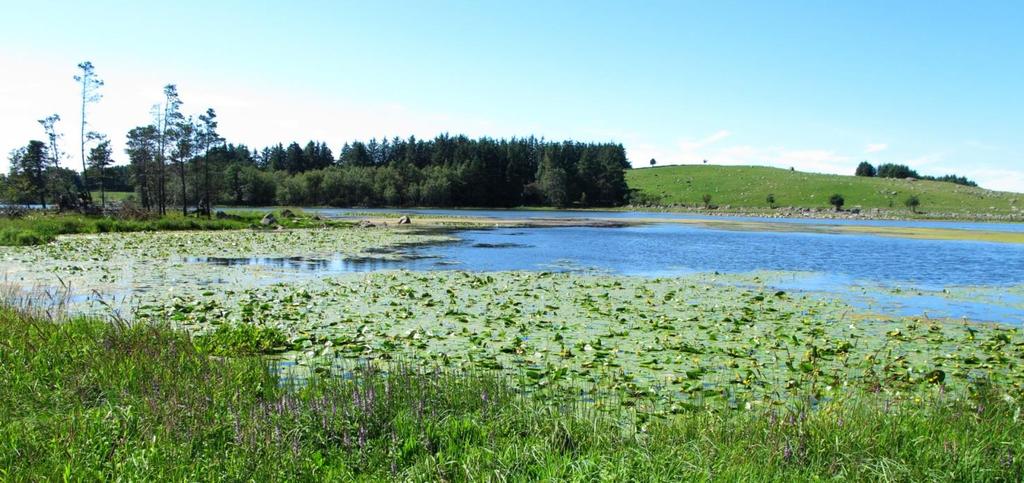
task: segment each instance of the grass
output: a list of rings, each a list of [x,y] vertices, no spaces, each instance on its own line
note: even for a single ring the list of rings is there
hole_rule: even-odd
[[[105,191],[105,197],[107,202],[121,202],[135,199],[136,195],[134,192],[129,191],[125,192],[117,191]],[[97,204],[101,199],[101,192],[97,190],[91,192],[91,197]]]
[[[103,216],[68,215],[40,214],[27,215],[21,218],[0,218],[0,245],[11,246],[20,246],[37,245],[52,242],[58,235],[150,231],[189,230],[211,230],[238,229],[251,227],[256,220],[250,218],[234,219],[216,219],[208,220],[204,218],[186,217],[179,215],[169,215],[164,217],[144,220],[124,220]]]
[[[0,462],[0,480],[80,479],[85,480],[443,480],[607,480],[682,481],[711,479],[793,481],[827,478],[906,480],[1020,480],[1024,475],[1024,433],[1019,404],[979,380],[969,399],[945,398],[941,392],[922,400],[882,391],[810,406],[800,403],[746,411],[698,409],[675,416],[656,418],[625,409],[615,414],[591,411],[591,405],[555,386],[533,393],[516,392],[504,377],[488,372],[464,373],[415,368],[396,363],[386,367],[361,366],[343,378],[314,377],[299,386],[275,375],[270,361],[259,356],[214,357],[185,334],[160,325],[127,325],[80,318],[57,323],[4,306],[0,311]]]
[[[905,216],[916,216],[903,203],[911,196],[917,196],[920,201],[919,211],[926,213],[992,215],[1024,215],[1024,194],[992,191],[942,182],[859,177],[810,173],[767,167],[747,166],[685,165],[635,169],[626,172],[627,183],[650,205],[668,206],[703,207],[702,195],[710,194],[712,204],[733,210],[755,209],[769,211],[768,194],[774,194],[775,206],[788,207],[830,209],[828,198],[835,193],[843,194],[846,208],[878,209],[896,211]]]
[[[22,217],[0,217],[0,246],[28,246],[45,244],[54,241],[59,235],[128,232],[203,230],[230,230],[261,227],[259,222],[264,213],[256,212],[232,211],[229,217],[208,219],[201,217],[188,217],[178,214],[140,219],[121,219],[109,216],[90,216],[74,214],[32,213]],[[314,219],[300,213],[291,218],[278,217],[278,223],[290,228],[307,228],[323,225],[340,225],[349,223]]]

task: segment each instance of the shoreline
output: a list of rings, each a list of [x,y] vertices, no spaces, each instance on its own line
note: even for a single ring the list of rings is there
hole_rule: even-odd
[[[613,228],[658,224],[696,225],[709,229],[718,229],[742,231],[767,231],[845,235],[868,235],[914,239],[1024,244],[1024,232],[927,227],[901,227],[862,225],[828,224],[826,218],[820,223],[790,223],[778,221],[760,221],[717,219],[682,219],[648,218],[617,219],[601,218],[533,218],[519,219],[476,217],[449,217],[417,216],[411,218],[411,223],[407,225],[394,224],[395,217],[371,217],[359,218],[373,223],[373,228],[439,228],[456,229],[521,228],[568,228],[572,227]]]
[[[674,206],[647,206],[627,205],[615,207],[581,207],[561,208],[532,206],[506,207],[426,207],[422,206],[406,207],[363,207],[299,206],[282,205],[265,207],[247,206],[223,206],[216,209],[239,211],[248,211],[274,210],[287,208],[303,210],[349,210],[356,214],[382,218],[387,214],[384,210],[391,211],[395,219],[405,212],[419,210],[474,211],[514,212],[518,211],[543,213],[547,212],[608,213],[634,212],[639,213],[660,213],[686,215],[723,217],[753,217],[782,219],[786,218],[799,219],[882,221],[904,221],[939,222],[944,221],[982,223],[1024,223],[1024,210],[1017,214],[945,213],[919,213],[915,215],[898,210],[868,209],[836,211],[824,208],[806,208],[788,207],[772,209],[749,209],[727,208],[707,209],[696,207]],[[441,217],[446,215],[428,215],[432,217]]]
[[[1008,214],[941,213],[919,213],[915,215],[908,215],[900,212],[877,209],[835,211],[830,209],[804,208],[784,208],[760,210],[704,209],[699,208],[649,207],[626,206],[612,211],[626,211],[664,213],[672,213],[728,217],[754,217],[833,220],[909,221],[950,221],[988,223],[1024,223],[1024,212],[1018,215]]]

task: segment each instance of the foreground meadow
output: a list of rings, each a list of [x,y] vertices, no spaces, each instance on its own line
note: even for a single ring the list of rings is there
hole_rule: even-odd
[[[393,478],[422,480],[505,479],[741,478],[786,480],[836,476],[891,479],[1020,479],[1024,465],[1020,403],[1024,393],[1024,337],[1016,326],[958,321],[886,317],[853,308],[837,299],[775,290],[758,276],[708,274],[671,278],[533,272],[395,271],[325,275],[258,264],[207,263],[208,259],[313,259],[330,256],[396,258],[399,246],[450,241],[450,235],[426,230],[327,227],[312,229],[118,233],[63,237],[42,246],[0,248],[0,263],[7,274],[9,305],[0,312],[0,385],[10,389],[0,396],[0,476],[18,479],[58,478],[196,479],[222,474],[224,479]],[[26,289],[55,283],[94,293],[92,300],[57,297],[43,304]],[[67,309],[95,317],[60,318]]]
[[[613,411],[595,411],[593,404],[550,387],[543,397],[521,391],[513,379],[496,371],[463,372],[403,363],[358,366],[344,378],[314,376],[301,385],[276,377],[265,357],[236,354],[216,356],[186,334],[160,325],[137,324],[129,326],[79,318],[58,324],[7,308],[0,314],[0,460],[0,479],[129,480],[374,480],[453,481],[498,480],[645,481],[724,480],[795,481],[837,478],[884,480],[1019,480],[1024,474],[1024,436],[1019,403],[997,385],[981,382],[966,398],[949,397],[938,391],[916,399],[889,390],[861,391],[813,406],[806,401],[749,410],[694,410],[663,418],[622,406]]]

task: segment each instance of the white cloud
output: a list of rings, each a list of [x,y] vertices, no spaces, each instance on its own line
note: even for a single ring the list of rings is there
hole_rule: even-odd
[[[864,153],[875,153],[887,150],[890,146],[886,143],[873,143],[865,146]]]
[[[1001,169],[974,169],[969,170],[964,173],[967,177],[972,179],[984,188],[1001,191],[1008,191],[1020,193],[1024,193],[1024,172]]]
[[[679,142],[679,148],[685,152],[704,148],[717,143],[729,137],[732,133],[727,130],[720,130],[702,139],[696,140],[683,140]]]
[[[642,142],[633,142],[626,145],[630,159],[636,161],[638,166],[645,166],[647,160],[654,158],[662,165],[702,163],[706,159],[710,164],[730,165],[767,165],[786,168],[791,167],[799,170],[829,173],[848,173],[855,157],[840,154],[834,151],[825,149],[805,148],[798,149],[776,146],[758,146],[739,144],[725,145],[721,142],[734,135],[731,131],[723,129],[705,137],[697,139],[686,138],[677,142],[674,149],[655,144]]]
[[[969,140],[964,143],[965,146],[975,149],[986,151],[1004,151],[1001,147],[994,145],[974,140]]]
[[[900,164],[905,164],[918,171],[925,170],[929,172],[926,174],[934,174],[931,171],[948,169],[941,165],[946,156],[944,153],[928,153],[907,159]]]

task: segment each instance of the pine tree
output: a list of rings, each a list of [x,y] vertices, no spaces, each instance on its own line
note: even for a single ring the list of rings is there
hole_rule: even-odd
[[[99,173],[97,178],[101,194],[101,209],[105,211],[105,170],[111,163],[111,152],[109,140],[103,139],[94,147],[90,151],[88,159],[88,167]]]
[[[10,159],[10,176],[21,188],[29,199],[37,199],[44,210],[47,206],[46,201],[47,197],[48,177],[51,166],[46,144],[37,140],[31,140],[25,147],[12,152]]]

